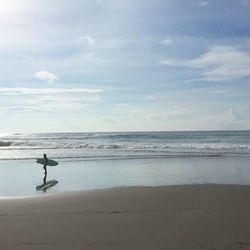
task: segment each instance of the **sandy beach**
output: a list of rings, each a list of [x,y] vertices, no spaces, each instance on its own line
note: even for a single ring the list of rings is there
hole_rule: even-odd
[[[0,249],[114,249],[219,249],[250,249],[250,239],[249,232],[250,218],[249,214],[250,204],[250,187],[244,186],[204,185],[197,186],[141,187],[118,188],[96,191],[59,193],[27,198],[0,199]]]

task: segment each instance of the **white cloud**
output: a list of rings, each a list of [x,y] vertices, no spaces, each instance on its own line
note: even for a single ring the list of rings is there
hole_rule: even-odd
[[[249,0],[247,1],[248,0],[240,2],[240,5],[245,6],[249,6],[250,5],[250,1]]]
[[[122,107],[126,107],[130,105],[127,103],[118,103],[114,105],[117,105],[115,106]]]
[[[168,110],[160,112],[152,113],[151,116],[154,117],[162,117],[160,116],[169,117],[186,117],[188,116],[200,114],[203,110],[199,109],[190,109],[182,108],[184,109],[172,110]]]
[[[52,83],[59,78],[55,75],[55,74],[48,71],[39,71],[35,73],[34,76],[35,77],[41,80],[48,81],[46,82]]]
[[[55,94],[74,93],[87,93],[89,94],[100,93],[104,91],[100,89],[76,88],[7,88],[4,87],[0,88],[0,94],[15,94],[19,95],[22,94],[24,95],[35,94],[39,95],[44,94]]]
[[[25,98],[21,95],[22,96],[15,96],[15,98],[10,98],[6,95],[2,95],[0,105],[0,111],[7,112],[11,112],[11,111],[20,113],[21,112],[29,112],[38,111],[45,112],[43,111],[49,112],[68,111],[72,111],[72,112],[81,110],[81,109],[89,106],[98,104],[102,102],[101,98],[97,96],[85,96],[73,95],[69,94],[59,95],[51,95],[51,92],[47,92],[39,95],[30,95],[29,98]]]
[[[229,90],[213,90],[208,93],[215,94],[225,94],[229,93]]]
[[[205,71],[204,75],[207,79],[212,80],[223,80],[232,79],[250,76],[250,54],[246,52],[241,51],[234,47],[226,46],[214,46],[206,53],[202,55],[198,58],[188,61],[185,64],[190,67],[204,69]]]
[[[20,100],[15,103],[9,103],[8,106],[2,107],[0,109],[2,111],[9,112],[13,111],[18,112],[35,112],[33,111],[40,112],[49,112],[68,111],[72,111],[70,110],[76,111],[91,105],[88,103],[83,103],[71,100],[64,99],[60,100],[61,99],[54,100],[48,99],[50,98],[44,99],[39,99],[31,98],[33,99],[22,101]]]
[[[169,58],[163,60],[158,63],[169,66],[178,66],[196,68],[202,70],[202,75],[203,73],[204,78],[200,78],[197,80],[208,80],[213,81],[228,80],[246,77],[250,76],[250,54],[246,52],[242,51],[235,47],[231,46],[214,46],[209,49],[209,51],[203,54],[197,58],[190,60],[169,59]]]
[[[204,108],[186,107],[180,108],[174,109],[164,109],[157,110],[144,108],[140,108],[133,110],[126,110],[122,112],[119,110],[116,114],[118,117],[118,119],[122,125],[127,126],[127,129],[148,130],[196,130],[241,129],[248,129],[250,124],[250,107],[233,107],[226,109],[211,110],[210,108],[202,107]],[[215,122],[211,123],[211,120]]]
[[[88,35],[84,36],[81,36],[78,40],[82,43],[86,44],[90,46],[93,46],[96,42],[94,38]]]
[[[208,2],[206,1],[201,1],[196,4],[201,7],[206,7],[208,4]]]
[[[145,97],[146,100],[151,101],[155,100],[156,98],[157,97],[153,95],[149,95]]]
[[[164,59],[160,61],[159,60],[159,64],[173,66],[183,66],[183,61],[179,60],[180,59],[171,58],[167,58],[165,59]]]
[[[169,45],[173,44],[173,40],[169,38],[165,38],[164,40],[160,41],[160,44],[167,45]]]

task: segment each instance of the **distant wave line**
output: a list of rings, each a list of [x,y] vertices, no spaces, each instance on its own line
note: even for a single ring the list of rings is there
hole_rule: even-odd
[[[168,151],[175,150],[173,151],[184,150],[190,151],[192,152],[196,150],[204,151],[211,150],[224,150],[231,151],[235,150],[239,151],[248,150],[250,154],[250,144],[243,144],[221,143],[180,143],[158,144],[150,143],[146,144],[136,143],[133,144],[129,143],[123,143],[119,144],[115,143],[79,143],[73,142],[67,143],[62,143],[55,141],[52,143],[45,143],[33,141],[0,141],[0,150],[25,150],[48,149],[93,149],[100,150],[98,149],[113,150],[138,151],[144,151],[142,150],[149,151]]]
[[[223,155],[217,154],[212,154],[210,155],[162,155],[139,155],[119,156],[113,156],[115,155],[109,156],[75,156],[69,157],[71,156],[63,157],[52,157],[52,159],[57,160],[62,160],[62,162],[67,161],[87,161],[106,160],[118,160],[143,159],[154,159],[159,158],[157,159],[172,158],[184,158],[203,157],[219,157]],[[38,157],[23,157],[19,158],[0,158],[0,161],[18,161],[29,160],[29,161],[38,159],[36,158]]]

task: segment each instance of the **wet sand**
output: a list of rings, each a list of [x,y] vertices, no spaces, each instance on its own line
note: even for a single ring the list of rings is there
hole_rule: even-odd
[[[250,186],[200,185],[195,186],[147,187],[118,188],[96,191],[59,193],[27,198],[0,199],[0,249],[37,249],[45,250],[49,249],[58,250],[65,249],[69,250],[74,249],[120,249],[124,250],[131,249],[135,250],[144,249],[194,250],[199,249],[223,250],[236,249],[250,249]]]

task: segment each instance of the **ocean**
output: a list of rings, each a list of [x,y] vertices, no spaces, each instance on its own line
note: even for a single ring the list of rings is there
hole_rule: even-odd
[[[41,186],[44,182],[44,175],[42,165],[36,163],[36,158],[41,158],[45,152],[49,158],[59,161],[59,167],[48,167],[48,174],[46,181],[56,181],[56,185],[48,189],[45,193],[68,191],[88,190],[129,186],[156,186],[179,185],[223,184],[232,185],[250,185],[250,131],[202,131],[182,132],[140,132],[86,133],[49,133],[0,135],[0,197],[25,196],[42,194],[45,192],[37,191],[37,186]]]
[[[60,133],[26,134],[0,135],[0,160],[16,160],[20,159],[24,160],[33,159],[40,157],[45,153],[51,158],[59,159],[62,161],[111,159],[136,159],[153,158],[184,157],[230,156],[250,156],[250,131],[195,131],[193,132],[134,132],[92,133]]]

